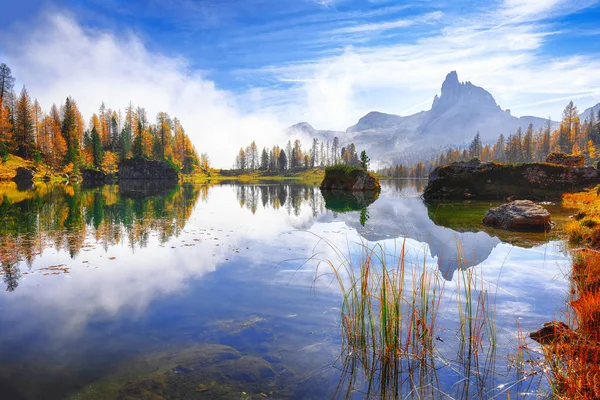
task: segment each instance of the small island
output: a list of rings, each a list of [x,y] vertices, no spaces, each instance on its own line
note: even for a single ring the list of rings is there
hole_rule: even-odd
[[[360,191],[372,191],[379,192],[381,188],[379,181],[375,175],[365,169],[344,165],[337,165],[326,168],[325,175],[320,187],[322,191],[336,190],[343,191],[349,191],[353,192]]]

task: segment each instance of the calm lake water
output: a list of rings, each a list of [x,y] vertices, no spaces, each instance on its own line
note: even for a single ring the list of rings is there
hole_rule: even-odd
[[[569,261],[560,242],[545,234],[523,235],[486,230],[479,223],[490,203],[451,203],[426,206],[419,196],[424,187],[423,181],[387,181],[378,199],[362,196],[323,196],[318,188],[291,183],[167,187],[153,186],[84,188],[80,186],[36,184],[35,190],[18,190],[13,184],[0,185],[0,252],[4,289],[0,295],[0,399],[232,399],[365,397],[365,383],[358,379],[349,392],[341,369],[340,290],[325,259],[338,266],[346,259],[358,265],[365,246],[381,245],[392,258],[404,244],[408,264],[439,271],[444,288],[437,319],[435,361],[422,375],[435,377],[428,397],[446,398],[510,398],[543,396],[548,390],[535,364],[540,355],[518,353],[519,337],[558,316],[567,296]],[[477,291],[489,294],[495,320],[495,352],[486,352],[486,374],[467,372],[456,354],[459,332],[457,298],[462,271],[477,271]],[[401,375],[407,398],[421,398],[407,378]],[[560,221],[567,213],[558,206],[549,206]],[[483,385],[476,395],[467,393],[465,387]]]

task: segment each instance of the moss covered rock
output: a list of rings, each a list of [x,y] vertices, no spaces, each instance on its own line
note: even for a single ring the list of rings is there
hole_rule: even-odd
[[[559,152],[553,152],[548,155],[545,162],[549,163],[567,166],[583,166],[585,162],[585,158],[580,155],[569,155],[565,153]]]
[[[505,164],[472,160],[468,162],[460,162],[437,168],[430,174],[428,184],[423,195],[426,200],[469,199],[505,199],[511,197],[518,199],[542,200],[560,198],[563,193],[579,191],[583,189],[600,183],[600,175],[597,169],[593,167],[570,167],[562,165],[543,163]]]
[[[360,168],[341,165],[326,168],[324,180],[322,182],[320,186],[321,190],[361,191],[380,191],[381,187],[377,178],[371,173]]]

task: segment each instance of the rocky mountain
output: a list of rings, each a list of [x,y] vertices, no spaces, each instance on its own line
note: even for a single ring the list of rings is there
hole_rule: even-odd
[[[585,120],[591,121],[593,115],[593,120],[596,121],[598,120],[598,114],[600,111],[600,103],[599,103],[594,106],[587,109],[582,113],[580,115],[580,119],[582,122]]]
[[[546,123],[546,119],[532,116],[516,117],[511,115],[510,110],[503,110],[488,91],[469,82],[460,82],[456,71],[451,71],[442,84],[440,96],[435,95],[430,110],[407,116],[402,116],[377,112],[370,112],[344,132],[316,130],[306,122],[295,125],[288,130],[290,134],[300,132],[318,137],[322,140],[330,140],[335,136],[339,136],[342,146],[353,141],[359,149],[366,149],[371,158],[387,163],[403,162],[410,163],[428,156],[437,154],[444,148],[467,145],[479,131],[483,142],[495,142],[501,133],[507,136],[516,132],[518,128],[526,129],[530,123],[537,129]]]

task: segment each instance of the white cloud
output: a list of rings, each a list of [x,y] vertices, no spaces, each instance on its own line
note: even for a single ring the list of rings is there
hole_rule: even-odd
[[[581,93],[595,93],[600,86],[600,75],[596,73],[600,58],[597,54],[550,54],[544,47],[554,36],[566,34],[555,29],[543,16],[576,12],[591,2],[585,2],[507,0],[497,8],[466,17],[445,18],[440,22],[446,25],[416,40],[398,39],[397,43],[379,46],[348,47],[343,54],[280,67],[266,68],[261,72],[287,82],[297,81],[293,97],[285,92],[279,102],[319,128],[342,130],[353,124],[366,113],[373,110],[400,114],[404,109],[413,112],[428,109],[444,78],[449,71],[457,70],[462,81],[469,81],[490,91],[503,108],[517,107],[517,115],[533,115],[558,118],[565,104],[564,98],[581,98],[580,108],[584,109],[600,101],[600,96],[594,95],[582,97]],[[514,18],[518,15],[531,15],[528,19]]]
[[[67,15],[55,13],[43,17],[33,30],[0,34],[5,56],[19,82],[25,83],[31,95],[37,98],[45,109],[49,109],[52,103],[62,103],[69,94],[77,101],[85,118],[90,118],[103,100],[108,107],[124,109],[130,100],[136,105],[145,107],[151,120],[161,110],[179,118],[199,152],[207,152],[216,166],[228,168],[232,165],[236,149],[257,139],[260,145],[270,145],[280,140],[282,126],[272,117],[256,113],[250,114],[241,112],[236,97],[225,91],[217,89],[214,83],[199,73],[191,70],[185,60],[166,56],[152,52],[134,35],[119,37],[107,32],[83,29],[75,19]]]
[[[393,21],[389,21],[378,23],[374,23],[350,26],[334,30],[332,33],[337,34],[351,33],[368,32],[383,31],[401,28],[404,28],[423,23],[429,23],[440,20],[443,16],[442,12],[437,11],[414,18],[408,19],[401,19]]]

